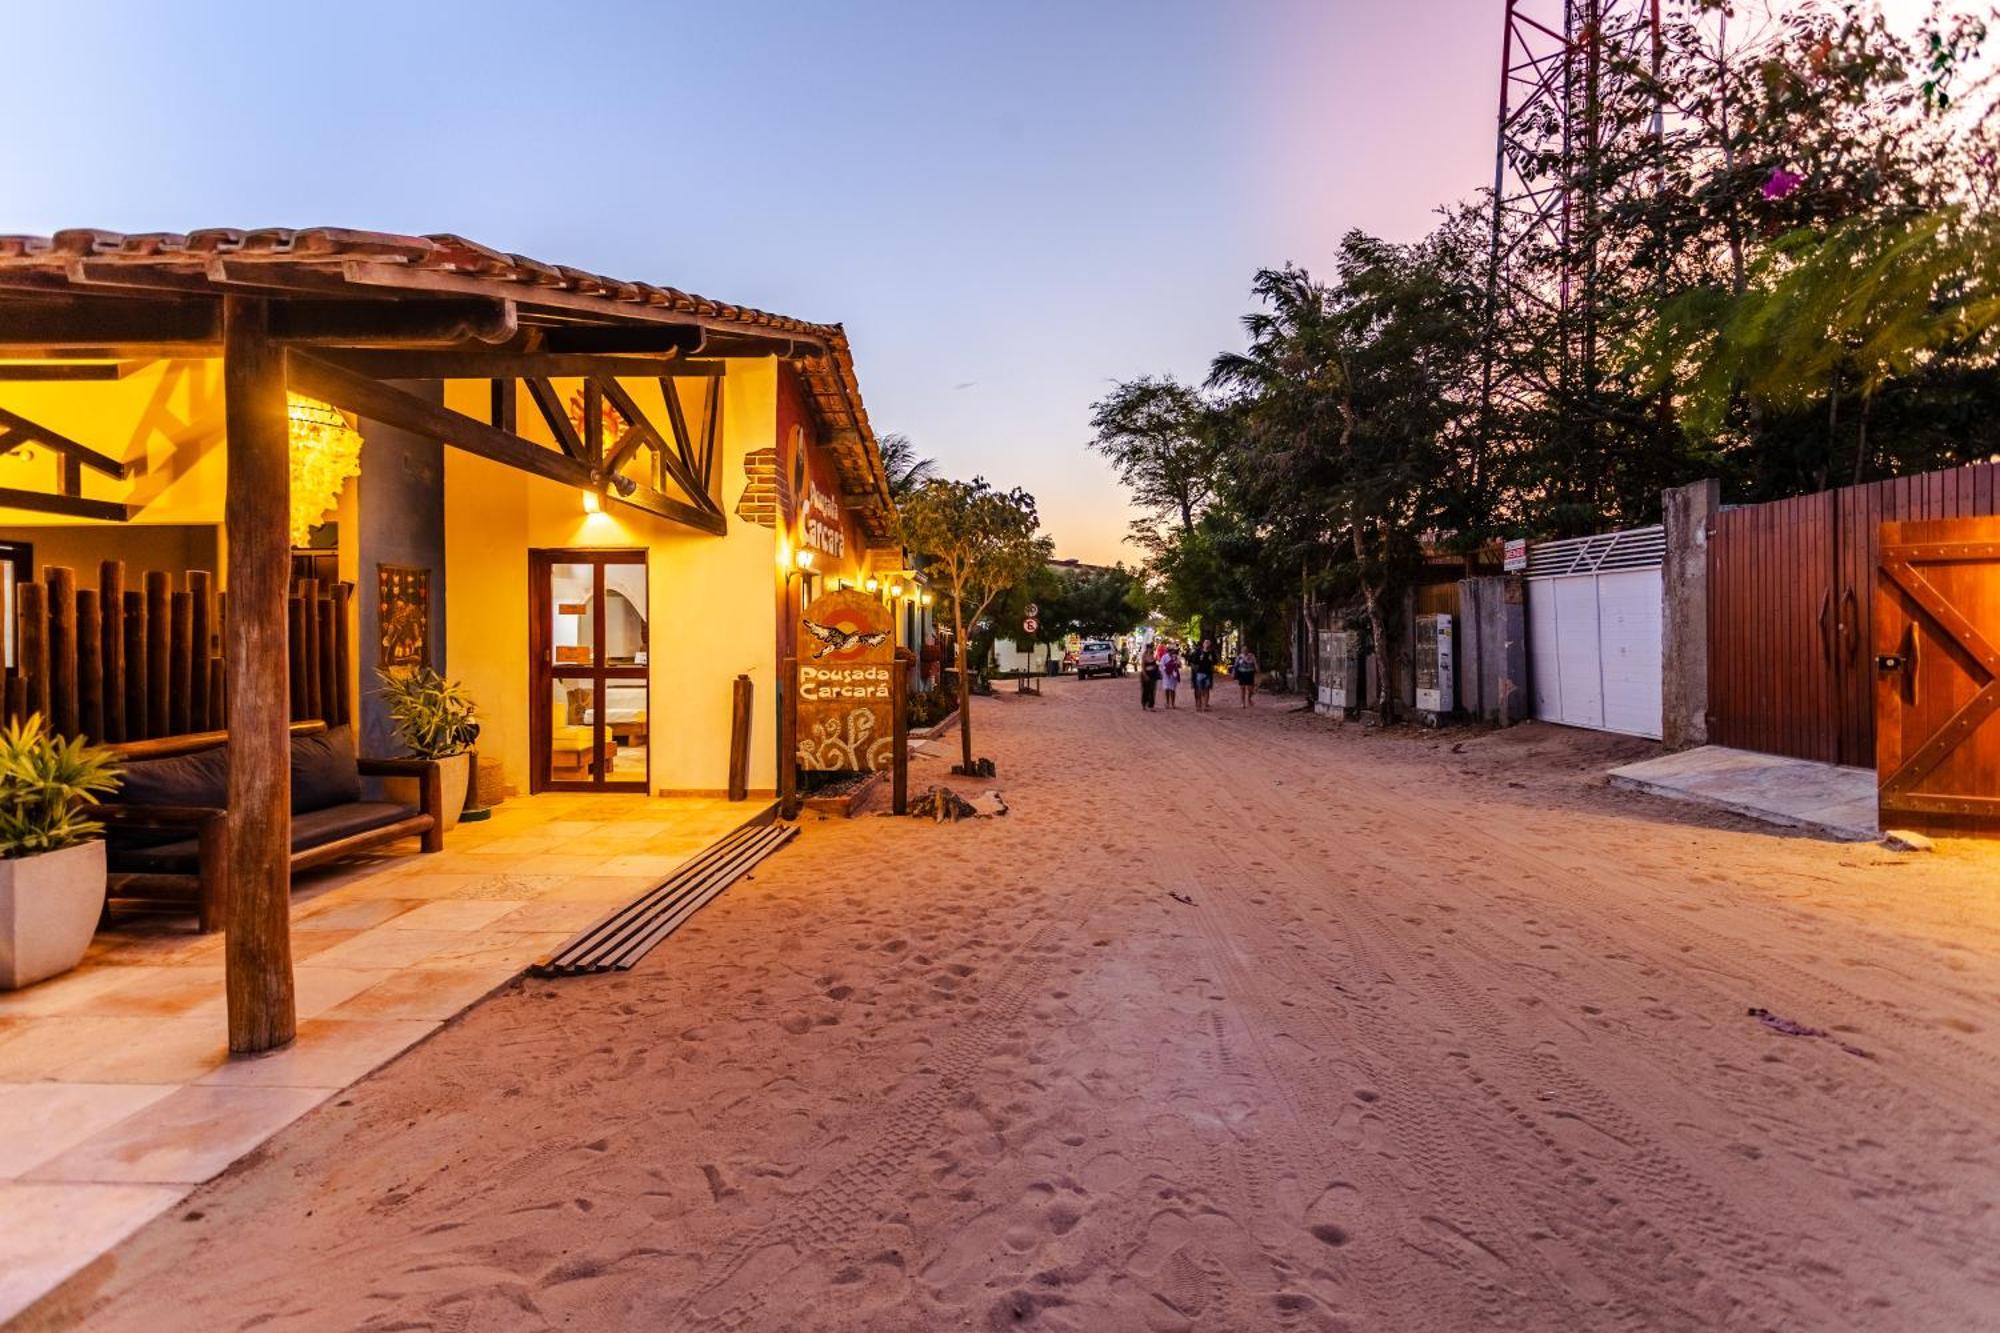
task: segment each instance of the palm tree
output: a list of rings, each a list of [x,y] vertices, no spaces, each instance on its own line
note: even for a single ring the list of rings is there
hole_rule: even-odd
[[[917,488],[937,475],[937,463],[935,459],[919,456],[915,446],[908,436],[898,431],[878,436],[878,447],[892,499],[899,503]]]

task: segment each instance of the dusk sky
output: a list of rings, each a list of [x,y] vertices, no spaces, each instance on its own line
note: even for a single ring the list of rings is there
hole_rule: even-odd
[[[1490,178],[1500,0],[1278,0],[1227,3],[516,4],[418,5],[263,6],[221,23],[160,3],[24,7],[9,17],[15,55],[0,103],[27,132],[0,137],[0,231],[310,225],[461,234],[501,249],[847,326],[876,430],[907,432],[949,472],[1030,489],[1062,554],[1100,561],[1136,556],[1121,544],[1129,514],[1109,469],[1087,450],[1089,405],[1116,380],[1150,372],[1199,378],[1216,350],[1235,344],[1253,270],[1288,260],[1325,267],[1343,230],[1357,226],[1402,239],[1422,233],[1436,205],[1473,194]]]

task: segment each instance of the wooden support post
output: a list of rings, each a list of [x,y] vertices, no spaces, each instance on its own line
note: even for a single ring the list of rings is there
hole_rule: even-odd
[[[75,600],[74,572],[66,567],[48,566],[44,574],[48,607],[47,651],[50,680],[50,715],[47,720],[52,733],[67,737],[76,735],[78,726]]]
[[[301,599],[288,595],[285,602],[286,620],[287,662],[297,666],[289,670],[289,716],[292,721],[306,720],[309,716],[309,702],[307,698],[308,674],[304,667],[302,652],[305,637],[304,620]]]
[[[110,742],[126,741],[126,692],[124,567],[121,561],[107,560],[100,564],[99,603],[101,618],[101,647],[104,676],[103,696],[104,740]]]
[[[76,650],[78,701],[78,731],[95,743],[102,743],[104,736],[103,702],[105,682],[101,658],[102,636],[99,591],[85,588],[76,591]]]
[[[797,789],[797,659],[791,655],[782,660],[779,690],[780,698],[780,726],[778,766],[780,806],[779,813],[783,819],[797,818],[800,806]]]
[[[170,596],[169,639],[169,722],[172,734],[183,734],[199,729],[194,723],[190,695],[192,672],[192,600],[187,590],[173,591]]]
[[[754,686],[748,674],[739,674],[734,680],[732,694],[731,744],[729,761],[728,800],[742,802],[748,795],[748,771]]]
[[[149,715],[150,693],[147,686],[146,605],[144,594],[134,589],[123,592],[124,610],[122,618],[124,641],[122,653],[125,667],[126,740],[147,739],[157,734],[151,727]]]
[[[171,591],[168,573],[161,571],[148,571],[145,581],[145,647],[149,736],[172,734],[171,708],[170,619]]]
[[[350,723],[354,708],[351,674],[352,668],[349,621],[353,584],[338,581],[332,588],[333,612],[334,656],[337,666],[334,686],[337,716],[329,720],[334,726]]]
[[[189,686],[191,732],[220,728],[220,722],[212,717],[209,706],[210,692],[210,665],[214,654],[213,631],[213,597],[210,571],[195,570],[188,572],[186,579],[191,602],[191,654]]]
[[[296,1036],[296,1006],[289,936],[290,755],[285,683],[288,678],[286,607],[290,568],[289,513],[289,453],[285,353],[269,336],[269,305],[255,297],[224,297],[224,366],[227,484],[225,507],[230,607],[226,626],[227,692],[230,738],[226,837],[228,873],[223,898],[229,1043],[234,1053],[253,1053],[285,1046]]]
[[[42,585],[30,581],[17,584],[15,593],[19,610],[19,659],[25,682],[25,705],[27,713],[40,715],[45,724],[49,722],[50,702],[48,635],[49,619]]]
[[[907,815],[908,808],[908,685],[913,656],[907,648],[900,648],[895,651],[895,664],[891,674],[893,755],[892,760],[892,813],[897,816]]]

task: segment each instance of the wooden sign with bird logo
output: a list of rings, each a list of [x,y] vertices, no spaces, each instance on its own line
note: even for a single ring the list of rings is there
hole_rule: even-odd
[[[866,771],[891,768],[894,756],[893,707],[895,652],[892,612],[873,595],[854,589],[825,592],[802,611],[797,655],[797,765],[809,771]]]

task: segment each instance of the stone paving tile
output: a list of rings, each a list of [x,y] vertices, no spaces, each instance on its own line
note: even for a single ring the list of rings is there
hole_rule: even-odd
[[[198,1079],[201,1086],[325,1089],[336,1090],[354,1082],[436,1029],[437,1021],[347,1019],[327,1016],[299,1022],[295,1041],[284,1049],[257,1056],[233,1059]]]
[[[448,966],[420,967],[394,972],[327,1013],[329,1019],[448,1019],[522,972],[523,962],[496,962],[461,962]]]
[[[0,1253],[0,1323],[4,1323],[102,1253],[187,1196],[187,1185],[125,1185],[0,1182]]]
[[[143,1183],[198,1184],[209,1179],[329,1095],[331,1088],[200,1086],[177,1087],[169,1095],[120,1122],[94,1134],[26,1174],[25,1180],[50,1182]]]
[[[446,899],[428,902],[385,923],[386,929],[478,930],[486,927],[525,904],[520,900],[459,900]]]
[[[391,971],[387,969],[326,966],[295,967],[295,995],[296,1017],[301,1021],[318,1017],[382,981]]]
[[[537,932],[566,932],[572,935],[589,927],[605,917],[611,909],[608,905],[589,901],[545,901],[528,903],[493,924],[493,930]]]
[[[295,933],[322,930],[366,930],[411,910],[416,905],[414,901],[397,898],[377,898],[359,899],[344,896],[323,905],[316,904],[302,914],[295,916],[292,924]]]
[[[337,966],[387,970],[413,965],[429,957],[442,948],[457,941],[465,932],[459,931],[404,929],[384,925],[363,931],[333,948],[324,951],[303,963],[301,967]]]
[[[0,1080],[17,1081],[52,1079],[69,1082],[171,1084],[191,1082],[228,1060],[225,1024],[216,1016],[157,1018],[83,1015],[58,1015],[23,1023],[25,1030],[0,1042]]]
[[[172,1093],[172,1085],[39,1083],[0,1084],[0,1178],[15,1178],[86,1139]]]

